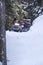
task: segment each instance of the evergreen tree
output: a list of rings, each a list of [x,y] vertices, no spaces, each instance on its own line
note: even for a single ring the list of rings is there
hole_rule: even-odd
[[[22,20],[26,18],[28,18],[28,13],[25,9],[28,7],[28,3],[26,2],[24,3],[23,1],[23,5],[20,1],[21,0],[17,0],[13,3],[12,7],[13,5],[12,11],[13,9],[13,13],[17,18],[17,20]]]
[[[12,4],[11,0],[5,0],[6,10],[6,29],[7,31],[10,27],[12,22],[13,11],[12,13]]]

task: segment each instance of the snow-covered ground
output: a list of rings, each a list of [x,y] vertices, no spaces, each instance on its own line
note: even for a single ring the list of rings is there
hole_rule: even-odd
[[[11,61],[8,61],[8,65],[43,65],[43,15],[40,16],[33,21],[33,26],[31,26],[30,30],[28,32],[24,32],[20,33],[21,32],[16,33],[18,32],[14,32],[10,31],[12,32],[7,31],[6,34],[6,40],[7,46],[6,44],[7,48],[7,59]]]

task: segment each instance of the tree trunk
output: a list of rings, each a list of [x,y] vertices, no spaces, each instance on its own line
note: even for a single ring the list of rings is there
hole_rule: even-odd
[[[4,0],[0,0],[0,54],[1,60],[0,60],[2,63],[2,65],[7,65],[6,52],[6,39],[5,26],[5,5]]]

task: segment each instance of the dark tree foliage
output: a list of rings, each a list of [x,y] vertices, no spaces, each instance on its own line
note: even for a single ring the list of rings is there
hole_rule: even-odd
[[[12,11],[11,0],[5,0],[6,10],[6,25],[5,26],[6,30],[8,30],[11,24],[10,21],[11,23],[10,17],[12,17],[13,13]]]
[[[9,0],[5,0],[6,9],[6,13],[7,15],[11,15],[12,10],[11,1]]]
[[[41,6],[41,1],[43,0],[35,0],[37,1],[39,6]]]

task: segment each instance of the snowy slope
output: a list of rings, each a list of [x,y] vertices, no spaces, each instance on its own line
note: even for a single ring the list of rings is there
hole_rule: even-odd
[[[30,30],[27,32],[21,32],[23,33],[17,32],[19,33],[15,32],[11,32],[7,31],[6,33],[6,37],[7,49],[7,59],[11,61],[8,61],[8,65],[43,65],[43,15],[41,16],[40,16],[33,21],[33,26],[31,26]]]
[[[30,30],[27,32],[20,33],[19,31],[19,33],[15,32],[11,32],[7,31],[6,34],[7,50],[7,57],[10,61],[9,60],[8,65],[43,65],[43,15],[41,16],[40,16],[36,19],[34,20],[33,25],[34,26],[31,26]]]

